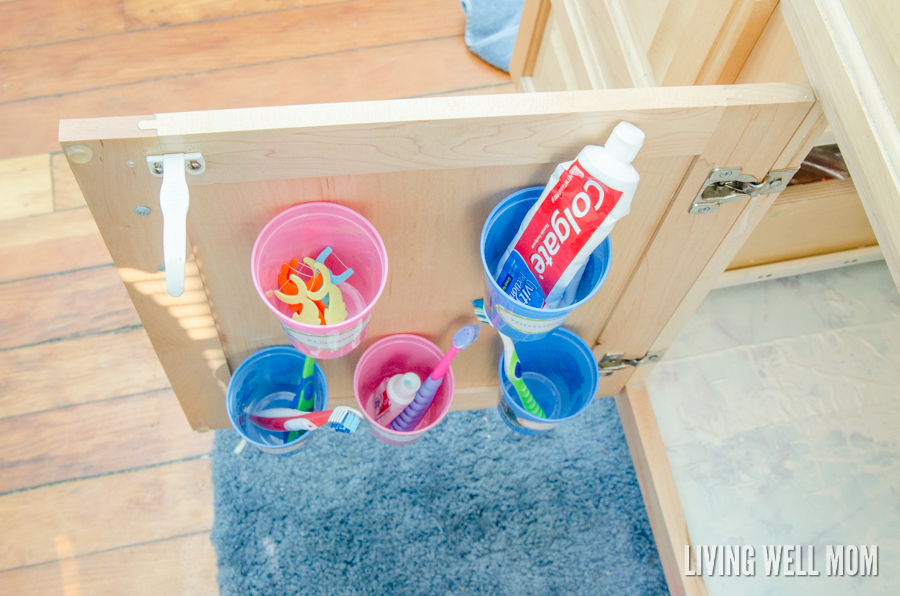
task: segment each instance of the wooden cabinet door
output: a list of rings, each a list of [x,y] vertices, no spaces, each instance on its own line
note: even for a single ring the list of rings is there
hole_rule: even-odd
[[[287,207],[307,201],[334,201],[358,211],[378,229],[388,250],[390,278],[372,316],[366,340],[352,355],[322,363],[329,381],[331,405],[354,404],[351,380],[356,361],[369,344],[386,335],[404,332],[422,334],[444,348],[460,324],[474,322],[470,302],[484,293],[478,246],[482,225],[491,209],[512,190],[545,183],[556,164],[573,158],[585,144],[602,144],[616,123],[626,119],[646,132],[646,140],[634,164],[642,179],[629,216],[620,221],[612,234],[613,260],[609,277],[593,300],[573,313],[566,324],[595,348],[595,354],[622,353],[635,358],[667,347],[776,196],[767,195],[723,205],[713,214],[689,215],[689,206],[713,167],[739,167],[761,180],[769,170],[797,166],[825,124],[809,87],[776,83],[760,85],[638,89],[422,99],[182,113],[60,122],[60,141],[125,285],[190,423],[197,430],[228,427],[223,397],[231,369],[263,346],[288,343],[282,328],[256,295],[249,273],[251,245],[266,222]],[[184,294],[176,299],[167,294],[162,264],[162,218],[159,208],[160,178],[150,175],[146,156],[200,151],[206,161],[205,173],[188,177],[190,200],[187,229],[191,252]],[[490,407],[497,403],[497,363],[502,347],[492,331],[455,359],[456,385],[455,409]],[[642,366],[603,377],[598,397],[616,395],[629,380],[639,380],[649,367]],[[91,159],[77,164],[71,156],[85,156],[88,147]],[[136,216],[138,206],[150,207],[150,215]]]

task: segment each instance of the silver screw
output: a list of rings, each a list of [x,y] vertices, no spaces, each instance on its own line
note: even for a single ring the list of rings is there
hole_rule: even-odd
[[[699,213],[706,213],[710,212],[711,208],[712,207],[706,206],[702,206],[697,209],[698,214]]]
[[[158,162],[154,162],[153,165],[153,173],[156,174],[161,174],[163,173],[163,169],[162,164]]]
[[[188,166],[190,170],[194,171],[198,170],[202,167],[201,166],[199,162],[195,160],[191,160]]]
[[[134,211],[137,215],[142,216],[146,216],[150,214],[151,213],[151,209],[149,207],[145,206],[137,206]]]
[[[134,168],[135,166],[135,162],[129,160],[129,161],[126,162],[126,165],[131,168]]]
[[[732,176],[734,172],[730,170],[727,170],[719,172],[719,177],[723,179],[728,178]]]
[[[158,271],[165,271],[165,266],[164,264],[160,264],[156,267]]]

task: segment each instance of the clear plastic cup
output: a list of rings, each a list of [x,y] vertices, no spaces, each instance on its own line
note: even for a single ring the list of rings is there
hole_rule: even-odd
[[[559,328],[539,342],[517,342],[515,347],[524,372],[523,377],[534,398],[545,414],[546,418],[534,416],[525,410],[514,387],[506,375],[502,354],[499,365],[501,397],[498,409],[504,422],[516,432],[531,435],[543,433],[580,415],[592,402],[599,386],[599,373],[597,364],[589,347],[580,337],[568,330]]]
[[[376,422],[370,413],[375,390],[383,380],[397,374],[414,372],[424,381],[432,372],[443,356],[442,351],[433,343],[419,336],[407,334],[399,334],[386,337],[373,344],[364,352],[355,369],[353,384],[357,404],[364,415],[369,429],[378,440],[391,445],[407,445],[417,440],[443,420],[451,405],[455,386],[452,368],[448,369],[430,407],[416,427],[410,432],[394,431]]]
[[[283,455],[291,453],[305,445],[312,431],[302,431],[293,441],[285,442],[286,433],[268,431],[255,426],[249,419],[249,414],[269,408],[291,407],[295,396],[301,385],[301,379],[305,356],[293,348],[285,346],[272,346],[256,352],[243,361],[234,372],[228,384],[226,394],[226,407],[228,416],[234,428],[248,443],[268,453]],[[326,410],[328,399],[328,384],[321,367],[316,363],[314,374],[316,386],[314,411]]]
[[[569,313],[592,298],[604,283],[609,273],[612,250],[609,236],[594,250],[587,263],[576,293],[575,301],[569,306],[553,309],[548,308],[542,309],[526,305],[512,298],[501,289],[493,274],[528,211],[541,195],[544,187],[536,186],[517,191],[503,199],[490,214],[483,227],[480,243],[480,252],[485,278],[486,292],[484,298],[485,312],[491,323],[498,331],[516,341],[537,341],[546,337],[563,324]]]
[[[317,359],[333,359],[349,353],[364,339],[372,309],[379,298],[387,282],[388,264],[386,249],[377,231],[365,218],[349,208],[332,203],[312,202],[289,208],[272,219],[259,234],[253,248],[251,259],[251,273],[256,292],[281,323],[291,344],[298,350]],[[292,319],[292,311],[273,294],[282,265],[294,258],[316,258],[328,246],[334,251],[324,262],[335,275],[342,273],[345,266],[354,270],[353,274],[339,285],[348,313],[345,322],[328,325],[308,325]]]

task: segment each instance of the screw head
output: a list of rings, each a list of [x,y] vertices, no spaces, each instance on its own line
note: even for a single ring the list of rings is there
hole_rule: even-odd
[[[722,179],[728,178],[734,175],[734,171],[730,170],[719,171],[718,176],[721,180]]]
[[[697,209],[698,214],[699,213],[706,213],[710,212],[711,208],[712,207],[706,206],[702,206]]]
[[[165,271],[165,266],[164,264],[160,264],[156,267],[158,271]]]
[[[127,167],[134,168],[135,166],[135,162],[130,160],[126,162]]]
[[[142,216],[146,216],[150,214],[151,213],[151,209],[149,207],[145,206],[137,206],[134,211],[137,215]]]
[[[199,170],[201,167],[200,163],[196,160],[191,160],[188,165],[188,168],[193,171]]]
[[[163,173],[163,169],[162,164],[158,162],[154,162],[153,165],[153,173],[156,174],[161,174]]]

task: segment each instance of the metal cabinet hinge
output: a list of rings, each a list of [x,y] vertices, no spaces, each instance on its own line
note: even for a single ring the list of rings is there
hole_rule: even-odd
[[[607,354],[599,361],[599,372],[600,376],[608,376],[619,370],[623,369],[630,366],[634,367],[650,363],[656,363],[660,361],[665,353],[665,349],[653,352],[650,352],[642,358],[626,358],[624,353],[613,353]]]
[[[711,172],[700,191],[695,198],[689,210],[690,214],[701,214],[715,212],[720,205],[745,198],[768,194],[777,193],[783,191],[799,168],[770,171],[764,181],[759,182],[752,176],[743,174],[741,168],[715,168]]]

